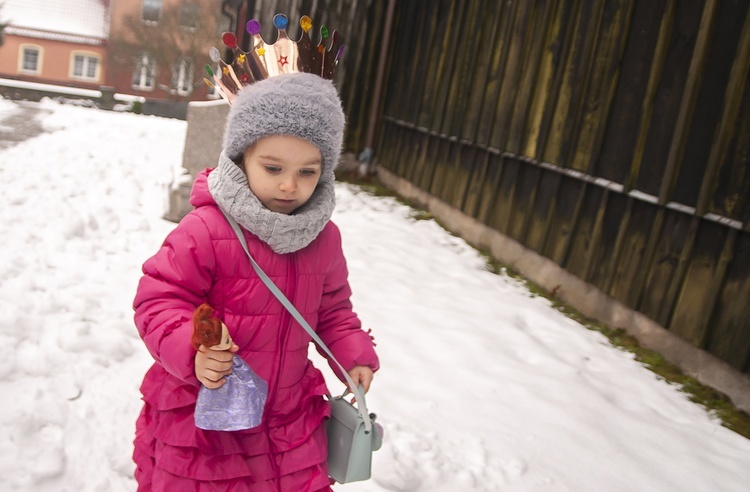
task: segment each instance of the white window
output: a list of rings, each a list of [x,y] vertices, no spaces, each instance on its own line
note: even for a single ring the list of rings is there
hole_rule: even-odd
[[[135,70],[133,74],[132,85],[133,89],[146,90],[153,90],[155,83],[155,75],[156,67],[155,60],[147,54],[144,54],[136,60]]]
[[[161,14],[162,6],[162,0],[143,0],[142,4],[141,17],[142,21],[146,23],[151,23],[155,24],[159,22]]]
[[[197,4],[191,3],[183,3],[180,8],[179,19],[179,24],[181,28],[190,31],[195,31],[198,26],[199,8]]]
[[[21,72],[38,74],[41,72],[42,60],[42,51],[41,47],[32,45],[20,45],[19,70]]]
[[[85,53],[73,53],[72,76],[74,78],[89,80],[99,80],[99,74],[100,60],[98,56]]]
[[[187,95],[191,93],[193,88],[193,62],[188,58],[181,58],[177,63],[173,72],[173,87],[179,95]]]

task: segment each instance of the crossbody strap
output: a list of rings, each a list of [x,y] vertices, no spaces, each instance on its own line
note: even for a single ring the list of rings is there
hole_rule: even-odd
[[[240,241],[242,247],[250,261],[253,268],[264,283],[275,296],[290,313],[299,324],[312,338],[336,365],[344,376],[352,393],[356,397],[358,411],[365,424],[365,432],[370,433],[372,424],[368,415],[364,391],[362,387],[354,383],[348,373],[338,361],[327,346],[302,316],[295,307],[260,267],[250,253],[244,235],[236,221],[225,212],[220,209]]]

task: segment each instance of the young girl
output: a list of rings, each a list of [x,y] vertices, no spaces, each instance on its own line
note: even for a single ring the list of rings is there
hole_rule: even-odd
[[[334,172],[343,139],[344,115],[333,83],[311,74],[297,73],[277,76],[250,85],[240,90],[231,107],[224,138],[224,148],[217,168],[204,170],[196,179],[189,202],[196,208],[177,225],[155,256],[146,261],[134,303],[136,327],[155,360],[142,383],[144,406],[137,423],[134,455],[139,490],[200,491],[304,491],[331,490],[326,464],[327,448],[324,422],[330,410],[322,395],[328,392],[322,375],[307,358],[310,336],[302,329],[257,276],[221,209],[240,223],[252,256],[318,333],[351,376],[367,390],[379,364],[370,335],[364,331],[352,308],[340,233],[330,219],[334,206]],[[268,384],[268,394],[260,425],[251,429],[227,432],[201,430],[195,426],[194,409],[201,383],[209,388],[220,387],[231,370],[235,352]],[[191,345],[193,311],[206,302],[227,328],[234,343],[230,350],[212,350],[202,345],[197,350]]]

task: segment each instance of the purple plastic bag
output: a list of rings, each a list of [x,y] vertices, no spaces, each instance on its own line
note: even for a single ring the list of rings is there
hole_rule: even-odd
[[[201,386],[198,396],[195,409],[195,425],[203,430],[232,431],[250,429],[258,426],[261,422],[268,391],[267,383],[255,373],[241,357],[233,355],[233,373],[225,377],[227,382],[219,388],[211,389]]]

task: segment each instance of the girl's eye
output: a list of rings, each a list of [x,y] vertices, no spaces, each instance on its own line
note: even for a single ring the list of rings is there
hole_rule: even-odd
[[[265,168],[267,172],[272,173],[277,173],[281,171],[281,169],[279,166],[269,165],[265,165]]]
[[[314,176],[317,174],[317,170],[313,169],[303,169],[299,171],[302,176]]]

